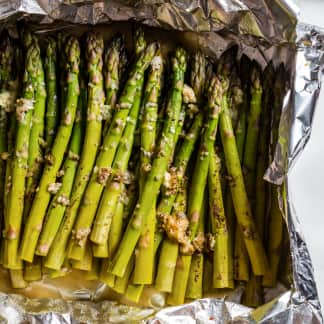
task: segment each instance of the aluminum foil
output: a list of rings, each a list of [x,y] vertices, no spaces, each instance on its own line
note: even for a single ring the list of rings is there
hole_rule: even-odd
[[[95,25],[113,22],[136,22],[148,27],[148,35],[153,27],[163,29],[159,35],[172,33],[172,38],[193,49],[200,48],[215,59],[231,45],[238,44],[239,55],[245,54],[259,62],[263,68],[271,59],[276,67],[282,61],[291,75],[291,85],[284,102],[279,130],[280,134],[275,156],[265,176],[268,181],[282,185],[282,190],[279,196],[289,235],[293,277],[293,285],[290,291],[280,284],[274,289],[267,289],[265,296],[267,303],[256,309],[248,308],[239,304],[242,287],[238,287],[235,292],[228,295],[198,300],[181,306],[164,308],[163,296],[151,292],[151,304],[141,308],[122,304],[122,300],[113,302],[104,299],[108,296],[104,284],[92,283],[84,286],[77,276],[66,278],[69,282],[69,289],[60,289],[67,283],[47,280],[32,284],[22,295],[13,290],[0,293],[0,323],[113,323],[122,322],[129,323],[143,321],[150,323],[317,323],[323,322],[311,261],[290,196],[287,177],[297,158],[302,152],[310,136],[312,121],[321,84],[321,77],[324,71],[324,31],[316,27],[297,22],[297,8],[288,0],[167,0],[119,0],[104,1],[22,0],[8,1],[0,0],[0,29],[5,26],[11,28],[11,32],[15,35],[15,24],[17,20],[27,21],[31,28],[40,33],[66,28],[77,33],[84,29],[86,24]],[[0,292],[8,279],[0,272]],[[35,298],[34,291],[43,291],[44,298]],[[154,38],[154,29],[151,33]]]

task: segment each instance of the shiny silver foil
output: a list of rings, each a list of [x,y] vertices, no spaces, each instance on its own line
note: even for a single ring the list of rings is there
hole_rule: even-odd
[[[149,323],[282,323],[323,323],[312,265],[293,204],[290,198],[287,176],[297,158],[302,152],[310,136],[312,121],[321,84],[321,77],[324,71],[324,31],[316,27],[297,22],[297,9],[290,0],[167,0],[113,0],[109,1],[19,0],[10,1],[0,0],[0,29],[5,26],[11,28],[12,35],[16,33],[15,24],[17,20],[25,20],[35,32],[43,33],[67,28],[71,31],[83,30],[86,25],[106,24],[112,22],[137,22],[149,27],[162,28],[161,33],[172,33],[172,38],[193,49],[200,48],[211,57],[216,58],[231,45],[237,44],[239,48],[238,55],[245,54],[259,62],[263,68],[271,59],[276,67],[283,62],[291,76],[291,86],[287,93],[282,111],[279,133],[280,134],[275,156],[265,176],[268,181],[281,185],[282,190],[279,196],[290,239],[290,255],[292,259],[293,285],[289,291],[279,282],[277,288],[266,290],[265,297],[267,303],[256,309],[248,308],[239,303],[243,288],[239,287],[227,296],[200,299],[181,306],[164,308],[164,296],[152,292],[148,306],[141,308],[105,300],[106,288],[103,284],[79,285],[77,278],[73,289],[63,289],[64,285],[44,278],[42,282],[34,283],[24,291],[24,296],[16,291],[0,294],[0,323],[129,323],[142,321]],[[30,291],[40,290],[54,292],[58,298],[35,298]],[[0,272],[0,280],[7,280]]]

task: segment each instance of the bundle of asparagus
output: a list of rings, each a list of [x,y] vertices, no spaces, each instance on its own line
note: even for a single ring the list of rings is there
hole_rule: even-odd
[[[271,64],[262,72],[258,65],[244,57],[237,63],[235,47],[224,53],[216,65],[199,51],[190,55],[182,48],[176,48],[169,59],[158,43],[147,44],[143,33],[140,29],[135,32],[133,55],[128,58],[122,35],[117,35],[105,45],[102,35],[92,32],[86,35],[84,52],[80,48],[80,42],[75,36],[63,34],[56,37],[39,38],[27,31],[22,32],[20,41],[13,41],[4,31],[1,36],[0,71],[0,218],[2,229],[0,263],[9,271],[13,288],[25,288],[28,281],[40,280],[44,274],[53,278],[66,275],[75,269],[83,271],[87,280],[99,280],[131,301],[138,302],[146,286],[168,294],[166,302],[172,306],[213,293],[218,289],[233,290],[238,283],[246,282],[245,303],[254,306],[262,303],[262,287],[272,287],[277,283],[283,227],[279,206],[276,197],[277,189],[264,182],[263,176],[275,149],[285,85],[285,71],[281,65],[276,71]]]

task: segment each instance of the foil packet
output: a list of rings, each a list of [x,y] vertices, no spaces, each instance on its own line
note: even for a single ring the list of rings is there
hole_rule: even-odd
[[[105,32],[117,24],[119,28],[126,30],[134,22],[147,26],[148,37],[154,38],[155,28],[159,28],[161,35],[172,35],[172,41],[176,40],[191,49],[199,48],[213,58],[217,58],[228,48],[234,44],[238,45],[238,55],[244,54],[257,61],[264,68],[270,60],[276,66],[283,62],[291,77],[290,88],[285,97],[279,129],[279,138],[274,159],[265,175],[266,180],[282,186],[278,194],[289,237],[292,266],[293,284],[290,290],[279,284],[276,288],[268,289],[265,294],[266,304],[254,309],[238,304],[243,290],[240,286],[227,296],[214,296],[176,307],[164,307],[163,295],[152,293],[149,304],[142,307],[123,304],[123,300],[109,301],[115,298],[109,295],[105,286],[97,282],[85,284],[78,275],[57,281],[45,279],[32,285],[23,291],[9,289],[5,271],[0,271],[0,323],[130,323],[134,322],[165,323],[322,323],[323,319],[311,261],[290,193],[288,174],[307,143],[311,133],[312,121],[321,85],[321,77],[324,71],[324,31],[317,27],[300,23],[297,18],[298,10],[290,0],[196,0],[192,1],[180,0],[116,0],[108,1],[20,0],[10,1],[0,0],[0,29],[6,27],[15,36],[17,21],[24,21],[37,33],[53,32],[66,28],[78,34],[93,25]]]

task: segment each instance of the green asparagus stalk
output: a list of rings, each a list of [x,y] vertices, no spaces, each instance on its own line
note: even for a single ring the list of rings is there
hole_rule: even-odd
[[[139,174],[139,170],[134,170],[134,172],[130,171],[131,175],[132,173],[130,184],[126,185],[126,189],[127,195],[126,193],[127,198],[124,206],[123,217],[126,220],[128,220],[132,213],[134,209],[138,199],[138,186],[137,175]],[[133,158],[133,155],[132,155],[130,160],[134,159]],[[138,167],[140,164],[138,161],[137,163]],[[137,159],[135,160],[139,161],[141,160]],[[139,168],[140,167],[136,168],[139,169]]]
[[[241,75],[243,91],[244,95],[243,100],[243,106],[241,110],[239,120],[235,131],[237,148],[241,164],[242,164],[244,155],[246,135],[247,129],[247,114],[249,102],[248,93],[248,89],[249,82],[248,78],[250,74],[249,67],[252,63],[246,57],[241,58]],[[242,281],[248,281],[249,277],[249,261],[247,252],[241,232],[239,226],[236,226],[233,230],[233,235],[235,239],[234,246],[234,276],[235,280]],[[231,220],[230,212],[231,213],[235,214],[232,199],[230,192],[227,196],[226,207],[227,214]],[[230,207],[228,207],[230,203]]]
[[[86,271],[91,271],[93,266],[93,257],[92,248],[90,242],[87,242],[86,246],[85,247],[85,251],[84,256],[82,260],[72,260],[72,267],[75,269]]]
[[[46,256],[51,248],[53,241],[62,221],[66,209],[70,202],[70,198],[75,177],[80,157],[84,129],[84,125],[87,102],[87,94],[85,85],[82,79],[80,79],[80,95],[78,101],[78,105],[75,120],[69,145],[69,150],[62,169],[62,184],[58,192],[56,193],[51,202],[47,213],[47,217],[37,245],[36,254],[42,256]]]
[[[153,155],[155,151],[156,133],[156,126],[161,85],[163,69],[163,64],[161,55],[158,53],[155,57],[152,63],[145,91],[143,106],[143,115],[141,119],[141,152],[140,161],[141,165],[140,176],[140,195],[143,190],[143,184],[152,166],[151,165]],[[154,238],[156,218],[156,202],[155,200],[147,217],[137,248],[135,266],[133,276],[133,284],[151,284],[153,280],[154,254]]]
[[[136,28],[133,36],[134,38],[134,45],[135,45],[133,57],[133,61],[136,60],[143,51],[147,45],[146,42],[144,35],[144,32],[142,28]],[[141,142],[140,135],[140,127],[138,127],[136,131],[134,143],[134,148],[137,148],[138,152],[140,149],[140,140]],[[138,121],[139,125],[141,125],[142,115],[143,109],[141,109],[139,114]]]
[[[103,115],[104,123],[104,135],[108,131],[114,112],[115,107],[117,102],[117,97],[118,91],[120,87],[120,66],[123,62],[120,62],[120,58],[122,50],[122,39],[120,35],[117,35],[108,47],[105,53],[104,58],[103,72],[104,76],[104,82],[106,98],[105,99],[105,111]]]
[[[127,299],[133,302],[138,303],[140,299],[144,289],[145,285],[141,284],[135,285],[137,284],[128,284],[127,288],[124,295],[126,299]]]
[[[45,264],[50,269],[59,270],[64,261],[66,252],[66,244],[74,223],[82,197],[88,183],[89,177],[93,168],[96,156],[101,140],[101,131],[102,127],[101,118],[101,112],[104,101],[102,67],[103,40],[101,36],[90,32],[87,37],[87,41],[86,56],[88,64],[87,69],[89,75],[87,113],[87,120],[83,147],[80,160],[75,178],[70,201],[71,203],[65,211],[64,219],[53,242],[52,246]]]
[[[263,74],[264,75],[263,86],[268,91],[264,91],[262,100],[263,110],[261,116],[261,127],[259,136],[259,140],[257,156],[255,193],[256,197],[255,209],[254,214],[259,232],[264,242],[265,238],[265,216],[267,212],[269,186],[263,178],[269,163],[269,149],[271,130],[271,118],[272,98],[273,94],[271,90],[274,82],[274,69],[272,63],[269,63]]]
[[[144,80],[142,78],[142,82],[139,86],[138,92],[129,116],[123,135],[121,139],[113,166],[115,177],[105,189],[101,199],[91,234],[90,238],[94,243],[107,245],[107,241],[108,241],[112,232],[111,226],[115,216],[119,216],[117,208],[120,203],[120,198],[123,194],[124,186],[124,181],[129,182],[130,178],[126,171],[131,152],[131,148],[133,145],[141,100],[142,85]],[[111,274],[107,275],[111,277]],[[115,250],[115,246],[113,250]]]
[[[179,254],[178,257],[174,276],[172,292],[168,295],[167,300],[167,304],[170,305],[178,305],[183,303],[184,301],[187,284],[189,277],[191,261],[192,257],[191,256]]]
[[[281,250],[283,235],[283,218],[279,203],[278,194],[280,187],[273,185],[271,187],[271,205],[269,219],[267,241],[267,250],[270,267],[263,279],[262,284],[267,287],[272,287],[275,285],[278,273]],[[282,108],[285,91],[285,85],[286,79],[284,67],[281,65],[278,69],[277,68],[273,91],[274,98],[273,103],[272,117],[271,152],[272,159],[274,156],[277,143],[279,139],[279,127]]]
[[[27,287],[27,284],[23,276],[23,270],[21,269],[15,269],[17,270],[10,269],[9,272],[11,284],[13,288],[19,289],[23,289]]]
[[[243,234],[244,241],[247,249],[254,273],[257,275],[263,275],[265,272],[267,264],[267,258],[263,247],[262,242],[253,219],[251,210],[246,191],[239,157],[233,130],[231,118],[227,105],[228,104],[226,90],[228,87],[228,80],[226,75],[223,75],[223,86],[225,90],[225,94],[223,98],[223,111],[220,117],[220,126],[222,143],[225,154],[225,161],[229,177],[231,178],[230,186],[235,212],[238,224]]]
[[[178,48],[173,59],[173,77],[171,93],[166,111],[167,117],[164,123],[159,143],[157,147],[157,156],[154,158],[151,171],[146,179],[142,194],[140,196],[138,202],[119,247],[112,261],[112,273],[120,277],[124,275],[128,263],[134,250],[141,233],[142,228],[157,196],[170,160],[170,156],[173,152],[175,132],[181,110],[182,102],[182,92],[184,79],[184,75],[186,68],[186,55],[182,48]]]
[[[205,187],[207,180],[210,158],[216,136],[219,115],[221,111],[221,100],[223,93],[222,85],[217,77],[213,77],[208,90],[208,103],[207,105],[208,117],[202,137],[199,149],[199,153],[196,161],[193,175],[189,200],[188,212],[190,220],[189,232],[191,241],[195,238],[198,227],[201,209],[204,193],[202,189]]]
[[[203,292],[205,296],[212,290],[212,284],[210,280],[211,277],[212,279],[213,273],[213,264],[207,254],[204,259],[204,265],[203,284]]]
[[[34,81],[36,78],[38,65],[37,61],[40,57],[39,48],[35,42],[31,41],[30,45],[27,48],[24,81],[22,98],[18,100],[16,109],[17,127],[17,134],[15,146],[15,154],[12,158],[12,184],[10,193],[8,199],[7,214],[5,218],[5,228],[4,235],[5,239],[4,266],[10,269],[17,270],[22,269],[22,264],[18,258],[18,249],[24,205],[25,183],[27,174],[28,160],[29,141],[34,103],[34,94],[36,90],[36,85]]]
[[[62,269],[57,270],[53,270],[49,269],[43,267],[43,272],[45,268],[49,273],[50,278],[54,279],[57,278],[63,277],[67,275],[67,274],[71,272],[71,265],[69,260],[67,259],[65,259],[63,264],[61,268]]]
[[[251,96],[250,109],[248,117],[248,123],[246,137],[245,148],[243,160],[243,166],[245,177],[244,176],[246,189],[252,209],[254,207],[255,199],[255,179],[256,171],[257,151],[260,129],[260,122],[262,110],[262,87],[260,77],[260,72],[255,63],[251,73]]]
[[[97,258],[93,258],[92,265],[92,267],[90,271],[86,271],[85,274],[85,280],[91,281],[96,280],[100,279],[99,278],[100,261],[101,260]]]
[[[177,174],[178,179],[182,179],[184,177],[188,164],[190,158],[200,133],[203,121],[203,111],[200,111],[192,117],[193,121],[190,127],[187,131],[177,153],[174,158],[174,162],[175,174]],[[190,105],[198,106],[201,104],[203,93],[205,87],[206,73],[206,67],[207,65],[205,56],[198,52],[191,58],[191,67],[190,80],[193,91],[185,91],[185,86],[183,93],[183,101]],[[158,219],[163,219],[164,215],[168,215],[172,212],[172,207],[177,195],[177,190],[168,190],[162,197],[157,209],[157,213]],[[159,246],[163,238],[163,234],[161,231],[157,230],[155,234],[155,251]]]
[[[197,299],[202,298],[203,290],[203,277],[204,255],[202,249],[196,251],[192,256],[189,275],[188,280],[185,297],[189,299]],[[201,237],[204,238],[205,228],[206,207],[207,203],[206,195],[207,191],[205,191],[205,196],[202,204],[201,211],[199,222],[197,237]]]
[[[58,102],[57,76],[57,48],[56,39],[49,37],[47,40],[45,59],[44,66],[45,71],[46,87],[47,97],[46,108],[45,125],[46,123],[45,132],[45,139],[46,143],[47,151],[50,151],[53,143],[59,121]]]
[[[110,256],[114,255],[115,252],[122,237],[122,233],[124,220],[123,218],[124,214],[124,203],[120,198],[119,200],[116,207],[115,213],[111,226],[111,233],[110,233],[108,242],[109,254]],[[122,194],[125,194],[125,186],[123,186],[122,190]]]
[[[166,237],[163,242],[157,268],[157,273],[155,281],[155,285],[159,291],[171,292],[176,262],[178,254],[178,243],[173,241]],[[187,168],[188,163],[194,149],[195,144],[199,136],[203,120],[203,112],[199,111],[193,118],[195,119],[184,138],[174,159],[174,163],[175,173],[178,179],[183,179]],[[193,90],[193,94],[183,93],[184,101],[193,104],[201,103],[205,85],[206,61],[205,57],[199,51],[191,58],[191,67],[190,80]],[[186,190],[184,189],[185,183],[179,183],[176,189],[166,193],[162,196],[157,213],[160,219],[163,219],[171,213],[173,204],[175,201],[175,206],[184,206],[180,202],[185,199],[184,194]],[[161,232],[156,232],[155,239],[156,250],[159,245],[159,241],[161,241],[163,236]],[[185,213],[186,209],[182,211]],[[186,98],[187,96],[191,98]]]
[[[166,229],[167,234],[171,232],[174,235],[171,237],[165,237],[162,244],[159,260],[157,268],[157,273],[155,281],[155,287],[160,291],[167,292],[171,292],[173,285],[174,275],[176,268],[177,261],[179,248],[179,243],[177,239],[176,241],[174,236],[180,239],[181,243],[185,241],[184,235],[188,226],[187,213],[186,215],[187,207],[187,183],[184,181],[182,184],[182,189],[179,191],[175,200],[173,209],[169,216],[170,220]]]
[[[65,61],[66,63],[65,46],[66,42],[69,36],[66,32],[60,32],[58,33],[57,44],[57,48],[58,64],[59,70],[58,68],[59,86],[58,92],[59,94],[59,101],[60,113],[63,113],[65,108],[67,95],[67,89],[66,85],[67,73],[66,66]]]
[[[125,172],[129,161],[132,144],[134,140],[137,119],[139,115],[141,87],[138,92],[136,104],[135,106],[135,100],[130,115],[131,119],[125,129],[121,143],[127,143],[128,146],[122,145],[118,148],[118,152],[114,162],[113,169],[115,169],[119,172]],[[102,237],[105,242],[108,239],[109,227],[104,228],[101,221],[97,222],[101,216],[112,214],[106,211],[115,207],[119,198],[118,197],[121,193],[122,185],[119,185],[119,192],[115,193],[114,203],[113,205],[112,200],[108,195],[111,190],[107,189],[104,192],[97,214],[96,220],[91,235],[91,240]],[[159,80],[162,67],[161,66],[161,62],[156,62],[161,58],[157,55],[152,62],[152,69],[149,75],[144,96],[143,104],[145,109],[146,105],[148,104],[152,105],[157,104],[159,93]]]
[[[42,169],[42,165],[44,160],[43,150],[44,144],[44,128],[46,104],[46,94],[44,70],[39,49],[39,57],[37,60],[37,73],[35,77],[35,81],[34,108],[32,120],[32,124],[29,141],[28,166],[28,170],[26,182],[24,212],[25,218],[28,215],[36,189],[38,184]]]
[[[140,97],[136,100],[136,96],[141,94],[143,79],[143,75],[146,69],[149,65],[156,51],[157,45],[151,43],[141,55],[134,66],[133,70],[120,98],[119,103],[120,108],[114,116],[110,127],[105,137],[102,149],[97,158],[94,171],[91,176],[90,181],[85,193],[78,215],[74,229],[75,234],[72,238],[71,243],[73,247],[69,257],[73,259],[81,259],[83,254],[82,246],[87,239],[91,231],[91,225],[96,213],[100,198],[106,182],[109,178],[112,170],[111,167],[121,138],[126,125],[126,121],[130,111],[133,106],[133,102],[137,100],[134,111],[138,110],[140,105]],[[95,241],[93,237],[92,240],[96,245],[103,242]],[[128,146],[127,142],[123,142],[123,146]],[[95,223],[102,225],[97,220],[96,219]],[[133,125],[129,127],[135,127]]]
[[[195,164],[188,202],[188,215],[190,220],[189,227],[189,241],[186,248],[189,251],[185,251],[187,255],[181,256],[180,261],[181,267],[177,268],[174,279],[172,292],[168,297],[167,304],[175,305],[183,303],[184,301],[192,257],[192,253],[194,252],[196,243],[199,245],[201,237],[197,235],[202,209],[204,194],[204,190],[207,180],[210,158],[213,146],[215,141],[218,123],[218,119],[221,111],[221,102],[223,94],[222,86],[218,78],[215,75],[211,80],[208,90],[208,100],[207,107],[208,117],[202,136],[199,148],[199,152]]]
[[[241,86],[241,82],[235,68],[232,73],[231,81],[230,94],[230,106],[229,106],[231,114],[233,126],[235,130],[235,135],[239,137],[237,140],[237,146],[239,151],[243,149],[245,141],[245,130],[241,128],[246,126],[241,123],[245,123],[246,115],[245,110],[246,100],[244,100],[244,94]],[[235,229],[235,214],[232,200],[230,190],[226,190],[225,207],[225,213],[226,215],[229,234],[232,239],[234,247]],[[242,130],[244,130],[244,134],[243,135]],[[243,144],[241,143],[243,139]]]
[[[245,246],[244,239],[240,229],[238,225],[235,230],[235,240],[234,263],[235,280],[242,281],[248,281],[250,276],[249,271],[250,273],[249,256],[247,250]]]
[[[271,63],[264,72],[265,78],[263,87],[270,90],[264,93],[263,98],[263,110],[261,116],[261,130],[259,133],[258,158],[256,169],[256,184],[255,188],[256,196],[256,201],[254,213],[258,229],[264,242],[264,235],[265,217],[267,205],[267,187],[263,177],[264,174],[268,165],[268,161],[270,138],[271,112],[269,108],[273,106],[270,102],[272,95],[271,90],[273,83],[273,77],[274,73]],[[257,277],[252,275],[251,278],[247,284],[243,298],[244,302],[247,306],[256,307],[263,303],[261,283],[262,279],[261,277]]]
[[[117,203],[114,215],[112,219],[111,227],[108,239],[108,254],[111,258],[115,252],[122,237],[123,231],[124,219],[124,204],[123,197],[126,193],[125,184],[122,187],[122,193],[121,197]],[[110,287],[113,287],[115,282],[115,276],[108,272],[109,259],[105,259],[102,263],[99,279]]]
[[[125,293],[129,283],[134,266],[135,258],[133,257],[135,256],[131,257],[129,262],[127,265],[124,275],[121,277],[116,277],[114,288],[112,289],[118,293],[123,294]]]
[[[99,245],[97,244],[92,244],[93,257],[94,256],[96,258],[107,258],[109,255],[109,251],[108,246],[107,244],[103,244]]]
[[[107,244],[112,218],[117,204],[118,198],[121,194],[122,184],[123,181],[129,181],[125,179],[126,171],[132,148],[136,126],[141,104],[141,97],[144,78],[142,77],[137,80],[137,89],[133,104],[128,117],[125,128],[120,141],[114,162],[112,166],[112,171],[115,175],[115,179],[105,188],[92,229],[90,237],[91,241],[99,245]],[[88,216],[83,219],[81,217],[83,209],[81,207],[80,215],[75,226],[76,230],[82,228],[91,230],[91,226],[93,219]],[[75,248],[75,258],[78,250],[78,257],[82,257],[82,246],[87,237],[85,237],[80,239],[78,243],[79,247]]]
[[[50,256],[46,263],[47,266],[54,269],[60,268],[61,265],[64,260],[65,255],[64,251],[76,217],[77,215],[77,210],[72,210],[67,214],[63,224],[62,224],[59,232],[55,239],[55,243],[54,246],[50,252]],[[128,83],[125,87],[124,94],[120,100],[120,102],[124,102],[124,108],[120,110],[120,114],[122,111],[124,116],[126,114],[126,103],[129,110],[131,103],[128,98],[132,99],[135,94],[136,88],[136,79],[137,71],[134,67],[134,70],[130,77],[130,81]],[[144,71],[146,67],[142,67],[143,64],[148,65],[154,53],[154,49],[151,47],[146,55],[144,53],[135,67],[140,67],[139,71]],[[100,157],[104,163],[107,158],[111,160],[111,156],[105,154],[105,150],[102,150],[98,157],[98,161]],[[116,135],[119,139],[121,135],[119,130],[117,129]],[[104,147],[108,148],[107,144],[110,144],[110,138],[108,143],[104,143]],[[113,145],[117,148],[118,142]],[[104,139],[108,139],[108,133]],[[104,190],[100,187],[100,191]],[[118,120],[119,118],[115,119]]]
[[[78,42],[76,38],[70,36],[65,47],[67,62],[67,80],[68,86],[65,110],[51,151],[46,157],[46,163],[40,183],[39,188],[35,196],[25,227],[21,247],[21,258],[26,261],[32,262],[37,243],[42,227],[43,220],[51,197],[51,193],[57,189],[56,180],[56,176],[61,166],[64,156],[65,151],[69,142],[75,117],[79,93],[79,84],[78,80],[80,51]]]
[[[174,157],[175,162],[171,174],[172,179],[177,176],[176,185],[166,189],[162,193],[162,198],[158,208],[157,214],[161,220],[171,212],[173,203],[176,199],[178,191],[185,185],[182,182],[187,165],[197,139],[199,135],[203,117],[202,111],[197,116],[197,99],[192,88],[184,84],[183,93],[183,105],[181,110],[175,137],[175,142],[177,142],[184,123],[186,113],[187,111],[189,119],[195,118],[193,123],[180,146],[179,153]],[[178,244],[174,244],[166,238],[165,243],[166,246],[164,255],[160,257],[160,265],[156,268],[161,275],[157,275],[156,280],[156,286],[165,291],[171,291],[173,275],[169,277],[170,279],[167,284],[169,288],[162,288],[165,282],[164,270],[163,269],[172,263],[171,258],[175,264],[177,258]],[[191,78],[191,82],[200,96],[204,87],[204,75],[206,62],[204,56],[200,53],[196,53],[193,58]],[[134,301],[138,301],[143,290],[144,286],[140,284],[132,284],[127,287],[126,294],[128,299]],[[158,224],[154,237],[154,243],[153,254],[155,255],[162,240],[163,234],[160,230]],[[178,199],[183,200],[181,192]],[[171,184],[175,180],[170,180]],[[181,182],[178,184],[180,178]]]
[[[194,149],[200,133],[203,122],[203,112],[199,112],[194,118],[194,120],[190,128],[184,138],[183,142],[180,147],[175,157],[174,165],[173,166],[175,170],[173,174],[176,174],[178,179],[182,179],[184,177],[189,161]],[[178,190],[173,190],[163,195],[159,204],[157,208],[157,213],[158,219],[163,219],[165,215],[169,215],[171,213],[173,204],[177,196]],[[163,234],[161,231],[157,230],[155,234],[155,250],[157,250],[163,238]]]
[[[41,280],[42,276],[42,266],[41,259],[38,257],[36,257],[33,261],[33,263],[24,262],[24,280],[28,282],[37,281]]]
[[[233,273],[233,255],[231,249],[231,238],[229,234],[227,220],[225,216],[223,202],[220,177],[221,165],[221,161],[214,149],[210,159],[208,178],[209,198],[209,208],[211,228],[214,239],[213,266],[213,288],[234,288]]]
[[[6,183],[4,180],[6,173],[6,167],[9,162],[10,154],[12,150],[11,143],[9,145],[9,135],[6,133],[10,130],[7,126],[10,121],[11,116],[16,95],[17,82],[14,82],[13,69],[13,62],[15,49],[12,41],[7,34],[2,34],[0,42],[0,181],[0,233],[2,232],[3,218],[5,213],[6,201],[5,193],[6,189]],[[3,261],[1,257],[1,263]]]
[[[261,76],[258,67],[254,63],[251,73],[251,96],[250,109],[248,117],[248,122],[244,154],[243,163],[243,168],[245,172],[245,184],[251,207],[254,213],[256,226],[262,242],[263,242],[263,234],[261,231],[263,228],[263,221],[259,218],[264,217],[264,210],[261,215],[256,215],[255,202],[256,204],[256,176],[258,147],[260,147],[260,142],[262,139],[262,134],[260,134],[260,129],[261,117],[265,114],[262,108],[262,93]],[[261,295],[261,283],[260,278],[252,274],[247,284],[247,287],[243,298],[244,298],[246,305],[253,306],[258,306],[262,298]],[[242,236],[242,233],[238,234]]]
[[[8,143],[8,157],[6,160],[5,183],[4,184],[4,210],[5,216],[7,213],[8,197],[11,190],[12,170],[12,159],[14,155],[15,142],[17,121],[16,118],[16,110],[15,103],[19,92],[21,87],[21,77],[20,77],[23,63],[22,65],[21,49],[17,46],[14,53],[15,63],[15,69],[11,74],[13,79],[10,83],[10,87],[11,99],[10,103],[8,107],[8,132],[7,137]]]

